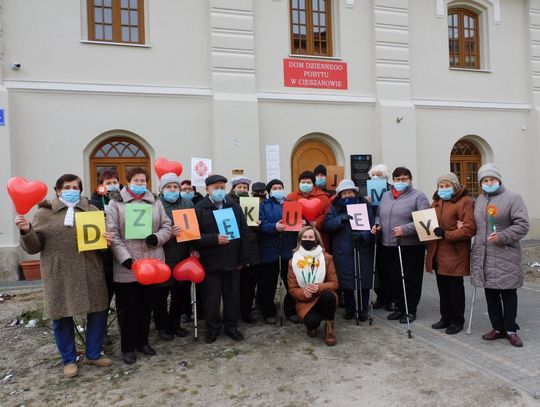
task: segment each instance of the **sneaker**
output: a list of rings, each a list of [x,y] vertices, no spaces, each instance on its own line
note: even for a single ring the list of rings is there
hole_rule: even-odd
[[[104,356],[100,356],[99,358],[94,360],[92,359],[85,358],[83,363],[89,365],[93,365],[101,367],[107,367],[112,365],[112,361],[108,358]]]
[[[72,378],[78,375],[78,368],[76,363],[69,363],[65,365],[64,366],[63,373],[65,378]]]
[[[456,334],[463,330],[463,326],[461,325],[451,324],[446,328],[445,333],[451,335]]]

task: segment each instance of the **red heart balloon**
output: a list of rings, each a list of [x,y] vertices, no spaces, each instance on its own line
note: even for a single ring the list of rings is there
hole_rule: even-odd
[[[321,200],[317,198],[307,199],[301,198],[297,201],[302,204],[302,214],[305,219],[311,222],[320,215],[322,210],[323,204]]]
[[[29,182],[25,179],[21,177],[12,177],[7,184],[7,189],[15,207],[17,213],[21,215],[25,215],[36,205],[46,197],[48,190],[47,185],[40,181],[33,181]]]
[[[148,258],[146,259],[140,259],[134,262],[132,266],[132,270],[138,282],[144,285],[158,284],[166,282],[171,277],[171,271],[169,266],[157,259]]]
[[[205,271],[202,265],[196,257],[190,256],[176,265],[173,270],[173,275],[176,280],[181,281],[190,281],[194,283],[199,283],[203,281],[205,277]]]
[[[183,170],[183,167],[181,163],[177,161],[170,161],[165,158],[161,157],[155,161],[154,167],[158,178],[161,178],[164,174],[169,173],[174,173],[178,176],[180,176]]]

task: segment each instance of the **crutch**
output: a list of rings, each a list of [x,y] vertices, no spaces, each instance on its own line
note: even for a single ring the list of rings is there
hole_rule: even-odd
[[[407,333],[409,338],[412,338],[412,332],[410,328],[410,321],[408,309],[408,303],[406,290],[404,272],[402,256],[401,247],[400,242],[401,244],[401,238],[397,236],[396,240],[397,240],[398,253],[400,264],[401,275],[402,283],[404,298],[406,315],[407,325]]]
[[[373,310],[374,300],[373,302],[374,292],[375,278],[376,272],[377,250],[377,236],[379,235],[375,235],[374,242],[374,256],[373,265],[372,284],[370,290],[369,314],[369,325],[373,325]],[[375,224],[375,228],[376,227],[380,226],[377,224]]]
[[[198,323],[197,308],[196,283],[192,283],[191,292],[191,299],[192,307],[194,318],[194,341],[198,341]]]
[[[283,326],[284,304],[283,284],[282,275],[282,255],[281,251],[282,243],[282,234],[278,232],[278,266],[279,274],[278,278],[279,284],[279,314],[280,326]]]
[[[473,313],[475,301],[476,293],[477,289],[476,285],[473,289],[471,304],[471,307],[469,320],[468,327],[466,331],[466,334],[471,335],[472,333],[471,329]]]
[[[363,312],[362,301],[361,278],[361,271],[360,269],[361,265],[359,255],[358,244],[358,240],[353,238],[353,250],[354,260],[355,282],[355,308],[356,324],[359,325],[360,319],[360,312]]]

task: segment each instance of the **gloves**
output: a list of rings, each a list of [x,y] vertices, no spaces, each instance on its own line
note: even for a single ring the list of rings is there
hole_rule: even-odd
[[[362,241],[364,240],[363,236],[361,232],[354,231],[351,233],[351,237],[353,241],[358,242]]]
[[[122,261],[122,266],[123,266],[128,269],[131,270],[133,262],[133,260],[134,259],[130,258],[128,259],[123,262]]]
[[[440,237],[444,239],[445,234],[445,230],[440,227],[438,227],[434,229],[434,234],[438,237]]]
[[[153,247],[157,247],[158,245],[158,239],[156,235],[154,234],[150,234],[152,235],[147,236],[145,240],[146,244]]]
[[[350,219],[354,219],[353,218],[352,216],[347,214],[343,214],[342,216],[341,214],[341,223],[348,223]]]

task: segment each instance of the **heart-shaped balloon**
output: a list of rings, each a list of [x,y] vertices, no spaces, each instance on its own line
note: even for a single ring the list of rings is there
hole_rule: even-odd
[[[196,257],[190,256],[176,265],[173,270],[173,275],[176,280],[181,281],[190,281],[194,283],[199,283],[203,281],[205,277],[205,271],[202,265]]]
[[[161,178],[164,174],[169,173],[174,173],[178,176],[180,176],[183,170],[183,167],[181,163],[177,161],[170,161],[166,158],[160,157],[155,162],[154,167],[158,178]]]
[[[47,185],[40,181],[33,181],[29,182],[25,179],[21,177],[12,177],[7,184],[7,189],[15,207],[17,213],[21,215],[25,215],[36,205],[46,197],[48,190]]]
[[[158,284],[166,282],[171,277],[171,271],[170,267],[160,260],[151,258],[146,258],[144,259],[139,259],[132,264],[132,270],[138,282],[144,285]]]
[[[317,198],[307,199],[301,198],[297,201],[302,204],[302,215],[306,220],[311,222],[317,218],[321,213],[322,208],[323,204],[321,200]]]

